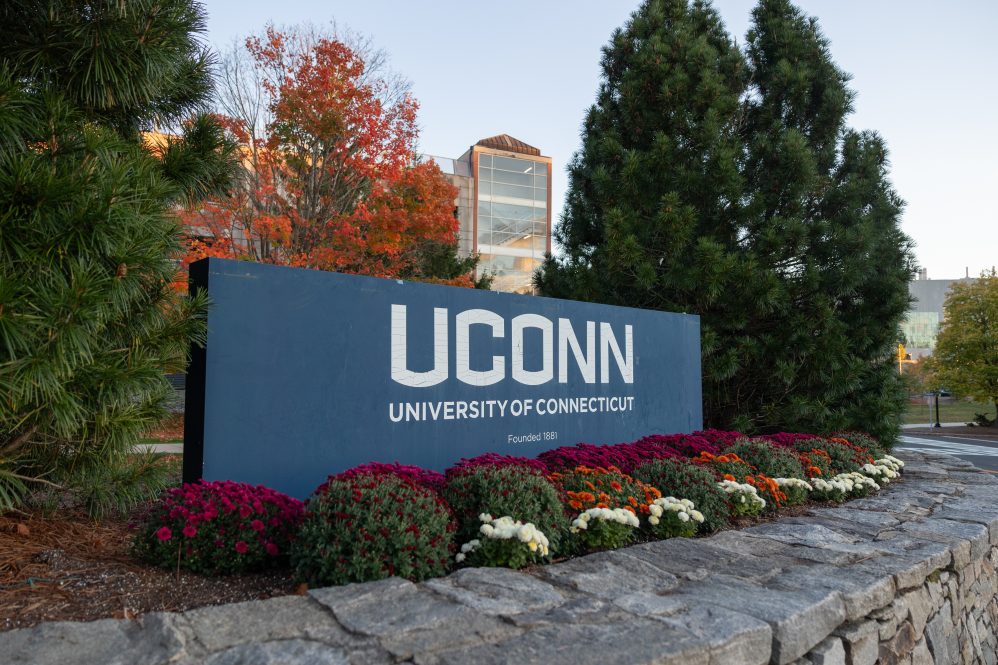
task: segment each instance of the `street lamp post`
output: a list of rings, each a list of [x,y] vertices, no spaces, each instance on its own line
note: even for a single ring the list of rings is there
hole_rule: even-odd
[[[939,391],[934,391],[935,407],[935,417],[936,421],[933,427],[936,428],[940,428],[941,426],[939,414]]]

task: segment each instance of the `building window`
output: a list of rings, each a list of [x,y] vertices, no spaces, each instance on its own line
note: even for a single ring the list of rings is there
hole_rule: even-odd
[[[547,206],[548,164],[530,159],[486,154],[479,154],[477,215],[478,225],[478,250],[482,256],[478,271],[494,273],[493,289],[529,293],[533,291],[532,279],[534,271],[541,265],[547,246],[548,211]]]

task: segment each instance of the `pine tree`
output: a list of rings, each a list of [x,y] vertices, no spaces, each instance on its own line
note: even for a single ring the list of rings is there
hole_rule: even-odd
[[[744,54],[735,47],[709,3],[680,0],[647,0],[604,50],[602,84],[584,125],[583,144],[572,163],[566,209],[556,234],[566,256],[548,259],[537,281],[544,294],[701,315],[705,420],[711,426],[754,431],[861,428],[889,438],[897,426],[902,397],[889,355],[900,318],[907,309],[907,283],[912,267],[909,241],[896,226],[902,204],[886,180],[886,150],[876,134],[851,132],[844,124],[853,100],[845,75],[834,65],[818,26],[785,0],[762,0],[755,10]]]
[[[218,126],[202,112],[211,87],[209,55],[196,36],[205,28],[202,8],[191,0],[162,0],[121,3],[114,0],[38,0],[6,3],[0,11],[0,399],[0,511],[17,505],[31,489],[48,483],[73,491],[97,511],[138,498],[135,481],[154,474],[154,467],[129,455],[140,434],[163,417],[163,403],[170,389],[163,372],[183,371],[190,342],[204,336],[204,299],[182,299],[174,289],[181,233],[175,212],[178,206],[225,187],[233,166],[233,149]],[[156,126],[179,127],[178,136],[155,145],[144,141],[142,132]]]

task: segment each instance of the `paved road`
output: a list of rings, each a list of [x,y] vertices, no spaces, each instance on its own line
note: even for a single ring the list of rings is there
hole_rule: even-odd
[[[983,469],[998,473],[998,441],[991,439],[977,438],[965,435],[955,436],[940,434],[920,434],[914,435],[901,434],[896,449],[902,451],[906,450],[919,451],[940,452],[957,456],[970,462]]]

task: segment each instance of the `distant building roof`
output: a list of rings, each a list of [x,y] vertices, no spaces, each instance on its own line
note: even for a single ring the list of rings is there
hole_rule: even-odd
[[[535,156],[541,156],[540,150],[506,134],[499,135],[479,140],[476,145],[484,147],[515,152]]]

